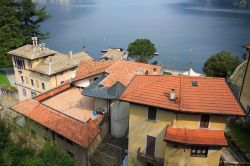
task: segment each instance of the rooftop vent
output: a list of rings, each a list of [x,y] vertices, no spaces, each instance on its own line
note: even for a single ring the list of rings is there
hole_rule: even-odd
[[[38,39],[39,38],[35,37],[30,38],[32,39],[32,44],[34,45],[38,45]]]
[[[192,83],[193,88],[194,87],[198,86],[198,82],[193,80]]]
[[[175,101],[176,99],[176,94],[175,89],[171,89],[169,98],[171,102],[172,101]]]
[[[42,47],[42,51],[44,51],[46,46],[46,44],[44,43],[40,44],[42,45],[41,49]]]
[[[72,61],[72,57],[73,53],[72,51],[69,51],[69,57]]]

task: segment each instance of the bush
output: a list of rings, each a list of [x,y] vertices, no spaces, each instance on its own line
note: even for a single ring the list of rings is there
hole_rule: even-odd
[[[203,69],[204,73],[208,76],[217,77],[228,77],[232,74],[235,69],[240,63],[241,62],[239,57],[236,56],[229,52],[225,51],[222,51],[208,58],[204,65]]]

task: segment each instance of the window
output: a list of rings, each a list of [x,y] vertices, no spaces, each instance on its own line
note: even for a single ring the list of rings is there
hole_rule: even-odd
[[[155,107],[148,107],[148,120],[156,120],[157,108]]]
[[[45,90],[45,84],[46,83],[42,82],[42,89]]]
[[[26,68],[25,67],[24,59],[23,59],[19,57],[14,57],[14,62],[16,67],[24,69],[22,68]]]
[[[30,79],[31,83],[31,86],[34,86],[34,82],[33,79]]]
[[[147,139],[146,150],[146,155],[152,156],[153,158],[155,151],[155,146],[156,138],[152,136],[147,135]]]
[[[194,157],[207,157],[208,151],[208,147],[204,146],[192,146],[191,149],[191,156]]]
[[[200,126],[200,128],[208,128],[209,125],[210,115],[203,115],[205,114],[201,115]]]
[[[192,83],[192,85],[193,87],[198,86],[198,82],[193,80]]]
[[[26,89],[24,88],[22,88],[23,96],[27,97],[26,96]]]
[[[22,75],[21,78],[22,83],[24,83],[24,79]]]
[[[61,81],[61,84],[65,82],[63,81]]]
[[[35,93],[37,92],[31,91],[31,98],[36,97],[37,94]]]

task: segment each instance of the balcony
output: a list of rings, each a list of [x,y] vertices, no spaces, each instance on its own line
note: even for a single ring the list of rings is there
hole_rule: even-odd
[[[141,152],[141,148],[138,148],[137,153],[137,160],[138,160],[142,162],[156,166],[163,166],[164,164],[164,160],[156,157],[145,154]]]

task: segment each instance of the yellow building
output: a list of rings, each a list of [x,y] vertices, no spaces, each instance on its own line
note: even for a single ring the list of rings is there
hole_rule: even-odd
[[[218,166],[221,154],[221,148],[228,145],[225,137],[224,132],[228,117],[232,115],[241,116],[245,115],[244,111],[234,95],[232,93],[225,80],[221,78],[178,76],[165,75],[161,76],[136,76],[119,99],[130,103],[129,128],[128,161],[129,165],[154,165],[177,166],[207,166]]]
[[[92,59],[89,54],[83,51],[75,54],[70,53],[68,56],[46,48],[44,43],[39,45],[37,42],[37,37],[32,37],[33,43],[32,45],[28,44],[26,45],[11,51],[9,53],[12,57],[16,81],[16,85],[18,90],[19,100],[22,101],[36,96],[52,88],[56,87],[65,81],[71,79],[69,78],[74,78],[76,69],[78,65],[81,60],[88,60]]]
[[[250,64],[249,55],[248,57],[247,66],[246,68],[244,77],[241,89],[240,96],[240,101],[247,113],[249,114],[250,110],[250,66],[249,62]],[[248,56],[250,53],[250,44],[248,45],[243,46],[248,52]]]

